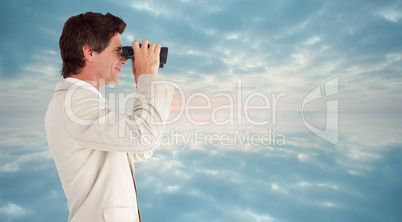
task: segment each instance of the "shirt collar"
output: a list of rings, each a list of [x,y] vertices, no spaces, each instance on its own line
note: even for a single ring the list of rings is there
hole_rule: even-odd
[[[82,80],[76,78],[70,77],[69,77],[65,79],[65,83],[66,82],[78,85],[82,87],[85,87],[85,89],[89,90],[95,93],[100,97],[103,98],[102,94],[92,85]]]

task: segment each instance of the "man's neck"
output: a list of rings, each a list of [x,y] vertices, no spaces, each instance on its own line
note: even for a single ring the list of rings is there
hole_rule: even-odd
[[[105,82],[103,79],[103,81],[98,78],[97,77],[97,76],[87,74],[86,72],[80,72],[80,73],[73,75],[70,76],[73,78],[75,78],[86,82],[90,84],[95,87],[98,91],[105,86]]]

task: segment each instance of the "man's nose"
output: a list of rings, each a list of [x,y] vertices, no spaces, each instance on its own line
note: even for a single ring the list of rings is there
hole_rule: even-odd
[[[122,65],[128,64],[127,63],[127,59],[123,56],[121,56],[120,61]]]

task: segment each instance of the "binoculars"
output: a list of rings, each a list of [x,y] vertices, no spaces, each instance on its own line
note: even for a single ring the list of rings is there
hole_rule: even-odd
[[[123,46],[122,49],[121,55],[128,59],[134,60],[134,52],[132,46]],[[166,64],[167,61],[168,49],[167,47],[161,47],[160,56],[160,64],[159,68],[163,68],[164,64]],[[140,46],[141,48],[141,43]],[[150,46],[149,44],[148,47]]]

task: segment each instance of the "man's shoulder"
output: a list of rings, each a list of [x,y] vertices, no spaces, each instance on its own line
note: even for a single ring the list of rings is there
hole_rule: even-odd
[[[99,91],[92,89],[94,87],[90,85],[85,85],[69,82],[60,82],[56,84],[56,86],[54,92],[56,94],[60,93],[65,94],[70,97],[86,97],[103,98]]]
[[[59,82],[58,84],[57,82],[54,92],[68,91],[67,90],[74,84],[67,82]]]

